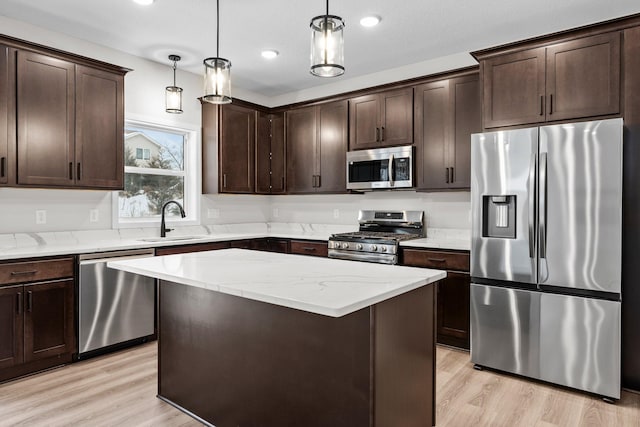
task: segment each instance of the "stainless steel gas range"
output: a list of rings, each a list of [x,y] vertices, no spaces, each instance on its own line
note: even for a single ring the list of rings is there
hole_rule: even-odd
[[[328,242],[328,257],[335,258],[389,264],[398,264],[399,241],[407,240],[425,237],[426,233],[424,222],[424,211],[384,211],[362,210],[359,214],[359,231],[355,232],[334,234],[330,238]]]

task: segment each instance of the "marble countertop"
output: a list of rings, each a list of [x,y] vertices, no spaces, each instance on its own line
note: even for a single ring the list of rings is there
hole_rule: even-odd
[[[177,227],[166,240],[147,241],[151,239],[157,239],[158,230],[154,228],[96,230],[32,233],[0,234],[0,260],[7,260],[23,258],[83,254],[87,253],[149,248],[269,237],[293,239],[326,240],[333,234],[358,230],[355,226],[316,224],[280,223],[253,223],[181,227]],[[404,247],[465,250],[470,248],[470,230],[444,229],[428,229],[426,238],[410,240],[400,244]],[[198,237],[184,240],[172,240],[187,236]]]
[[[221,250],[108,262],[108,267],[169,281],[229,294],[331,317],[340,317],[447,277],[445,271],[390,265],[363,263],[334,259],[236,249]]]

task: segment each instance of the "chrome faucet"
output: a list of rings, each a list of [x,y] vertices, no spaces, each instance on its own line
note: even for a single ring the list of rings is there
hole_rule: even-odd
[[[171,231],[174,229],[166,228],[165,223],[165,208],[170,204],[175,204],[179,207],[181,217],[184,218],[186,215],[184,210],[182,206],[177,202],[172,200],[167,202],[162,206],[161,213],[160,237],[166,237],[166,233]]]

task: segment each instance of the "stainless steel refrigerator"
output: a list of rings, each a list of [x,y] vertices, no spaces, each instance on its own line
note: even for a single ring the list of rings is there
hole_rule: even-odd
[[[476,134],[472,135],[471,148],[472,175],[471,314],[471,361],[477,365],[510,372],[598,394],[605,398],[616,399],[620,398],[621,321],[622,159],[622,118]]]

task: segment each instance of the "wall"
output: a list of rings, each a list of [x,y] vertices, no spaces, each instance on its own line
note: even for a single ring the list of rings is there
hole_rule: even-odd
[[[356,225],[358,209],[411,209],[424,210],[427,214],[428,226],[440,228],[469,228],[469,193],[447,193],[383,192],[359,195],[260,196],[234,195],[204,195],[201,200],[201,220],[203,224],[258,222],[271,221]],[[202,94],[202,76],[177,70],[177,84],[183,88],[183,115],[168,114],[164,110],[164,89],[172,80],[171,63],[160,64],[89,42],[13,20],[0,15],[0,33],[133,69],[125,78],[125,117],[130,119],[190,129],[201,129],[200,104],[197,98]],[[24,189],[0,188],[0,233],[102,229],[112,228],[112,193],[107,191]],[[347,91],[423,74],[427,74],[466,65],[470,57],[466,54],[400,68],[388,72],[369,75],[359,80],[354,79],[330,89],[332,94]],[[260,95],[234,88],[233,96],[268,106],[326,96],[328,88],[322,87],[284,98],[266,99]],[[36,210],[46,210],[47,224],[36,224]],[[90,222],[91,210],[97,211],[98,221]],[[338,210],[338,217],[334,218],[334,209]]]
[[[470,192],[430,193],[419,193],[411,191],[386,191],[360,194],[328,195],[253,196],[249,195],[207,195],[203,197],[202,222],[206,224],[214,224],[248,222],[276,222],[357,225],[358,210],[363,209],[397,210],[420,210],[425,212],[428,228],[449,228],[470,229]]]

